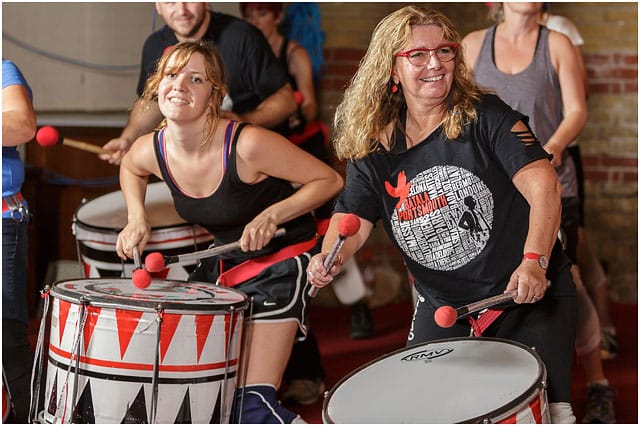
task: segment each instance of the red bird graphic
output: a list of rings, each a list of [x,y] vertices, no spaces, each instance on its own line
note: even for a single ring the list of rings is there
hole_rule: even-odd
[[[395,198],[399,198],[399,200],[395,207],[396,209],[400,209],[407,197],[408,197],[411,186],[411,182],[407,183],[405,171],[401,171],[398,175],[397,187],[393,187],[388,181],[385,181],[385,187],[387,192],[390,196]]]

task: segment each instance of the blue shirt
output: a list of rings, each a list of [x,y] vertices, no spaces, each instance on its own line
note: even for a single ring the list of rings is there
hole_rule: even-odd
[[[24,167],[18,153],[17,147],[2,147],[2,198],[19,193],[24,180]],[[3,89],[12,85],[20,85],[25,86],[32,100],[32,92],[25,78],[15,64],[9,60],[2,59],[2,85]],[[9,217],[7,214],[2,217]]]

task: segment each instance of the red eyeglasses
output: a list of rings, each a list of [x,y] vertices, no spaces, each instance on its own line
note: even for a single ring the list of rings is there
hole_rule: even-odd
[[[423,66],[428,63],[434,53],[439,60],[443,62],[448,62],[454,59],[460,46],[456,43],[451,43],[449,44],[443,44],[433,49],[419,48],[395,54],[396,57],[406,57],[413,66]]]

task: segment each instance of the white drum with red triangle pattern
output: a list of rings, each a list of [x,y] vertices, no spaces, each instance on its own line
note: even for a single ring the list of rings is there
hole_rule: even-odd
[[[481,337],[439,340],[399,350],[379,358],[353,372],[336,384],[324,400],[322,417],[324,423],[369,424],[375,423],[392,424],[512,423],[550,423],[550,419],[546,393],[546,370],[539,356],[532,350],[518,343],[507,340]]]
[[[130,277],[134,269],[133,261],[123,262],[115,252],[118,233],[127,225],[127,210],[122,191],[116,191],[96,198],[81,205],[74,215],[72,230],[76,240],[79,258],[85,278],[114,277]],[[145,200],[145,208],[151,229],[150,238],[141,257],[143,261],[147,253],[160,252],[167,256],[185,254],[206,249],[213,241],[213,236],[202,227],[186,223],[175,210],[170,192],[165,182],[156,182],[148,185]],[[163,271],[154,274],[153,277],[187,281],[189,273],[196,267],[196,261],[191,264],[171,264]]]
[[[228,423],[239,369],[244,312],[248,306],[248,298],[242,292],[205,283],[155,280],[144,291],[133,286],[130,279],[101,279],[58,281],[50,291],[51,305],[49,355],[45,389],[44,410],[41,417],[44,422],[103,423],[149,423],[153,418],[151,410],[154,393],[152,382],[155,365],[158,372],[155,422],[160,423]],[[155,364],[157,352],[159,362]]]

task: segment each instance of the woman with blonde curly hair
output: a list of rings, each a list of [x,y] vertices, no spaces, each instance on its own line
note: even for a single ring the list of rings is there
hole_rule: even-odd
[[[399,114],[405,102],[401,88],[391,78],[396,58],[394,54],[400,51],[401,47],[406,45],[412,36],[412,26],[417,25],[433,25],[441,27],[444,40],[460,40],[459,36],[447,17],[437,12],[410,6],[394,12],[375,28],[369,47],[356,74],[345,92],[342,103],[338,106],[335,117],[335,126],[337,134],[334,143],[335,149],[340,158],[359,159],[376,150],[381,142],[379,138],[391,122],[399,124]],[[444,125],[448,137],[453,140],[459,135],[463,125],[476,118],[475,103],[479,98],[480,92],[466,67],[463,56],[455,53],[453,57],[454,70],[452,75],[453,85],[448,102],[450,107],[444,113]]]
[[[386,16],[374,30],[369,47],[335,114],[336,154],[348,160],[345,188],[339,197],[321,252],[313,257],[307,269],[310,283],[318,288],[327,285],[340,270],[343,262],[363,246],[378,220],[403,257],[418,295],[406,346],[434,340],[468,336],[472,333],[512,340],[537,349],[547,368],[551,421],[574,420],[570,403],[571,377],[576,308],[575,288],[571,279],[570,264],[557,238],[561,212],[561,187],[549,157],[529,127],[527,118],[507,105],[495,95],[479,89],[464,62],[460,37],[448,18],[438,12],[409,5]],[[433,315],[440,306],[461,306],[503,293],[512,294],[512,301],[501,307],[499,316],[481,328],[476,319],[458,318],[449,328],[437,324]],[[357,233],[345,240],[340,261],[328,270],[322,264],[339,232],[339,221],[348,213],[358,215],[361,224]]]

